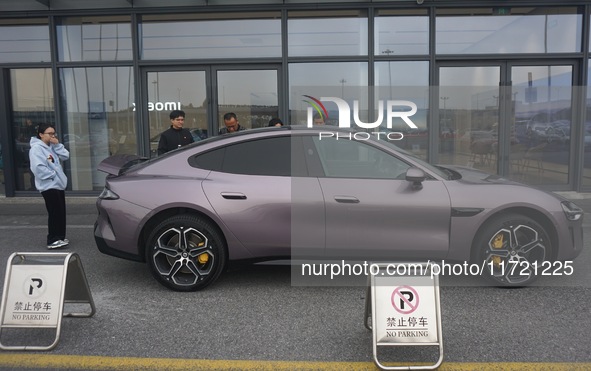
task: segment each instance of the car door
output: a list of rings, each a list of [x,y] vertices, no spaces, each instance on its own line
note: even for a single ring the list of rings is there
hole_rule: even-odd
[[[321,172],[319,179],[325,202],[326,226],[326,254],[331,257],[354,258],[368,260],[374,258],[407,259],[445,258],[449,247],[449,233],[451,212],[449,195],[443,182],[432,177],[424,181],[420,189],[405,179],[406,170],[410,167],[410,163],[391,153],[365,142],[332,137],[328,138],[309,137],[305,146],[311,145],[316,152]]]
[[[263,138],[253,138],[216,150],[222,151],[220,171],[212,171],[203,184],[204,191],[213,208],[228,229],[255,257],[274,256],[290,256],[292,246],[322,254],[324,247],[324,205],[318,179],[305,176],[306,169],[302,151],[301,140],[286,135]]]

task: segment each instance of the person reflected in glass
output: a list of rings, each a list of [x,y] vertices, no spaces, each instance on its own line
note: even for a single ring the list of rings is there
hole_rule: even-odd
[[[36,136],[37,134],[37,129],[35,125],[33,123],[31,119],[26,119],[22,130],[22,142],[26,142],[30,141],[31,138]]]
[[[277,118],[273,118],[269,121],[268,126],[269,127],[279,127],[283,126],[283,123],[281,119]]]
[[[245,130],[245,128],[240,125],[238,120],[236,114],[232,112],[227,112],[229,113],[224,114],[223,119],[225,127],[220,129],[219,132],[220,136],[222,134],[234,133],[236,132]]]
[[[323,116],[317,113],[316,113],[313,118],[313,125],[325,125],[325,120]]]
[[[19,138],[16,144],[17,151],[15,152],[15,156],[17,165],[26,171],[26,177],[24,173],[22,177],[18,179],[19,187],[24,186],[27,177],[29,178],[28,187],[23,188],[26,190],[35,190],[34,177],[30,170],[30,165],[28,153],[30,146],[31,137],[37,137],[37,127],[32,120],[27,118],[24,122]]]
[[[34,177],[36,189],[40,192],[44,199],[46,208],[48,213],[48,224],[47,249],[53,249],[67,246],[70,242],[66,238],[66,212],[65,191],[68,180],[61,164],[64,161],[69,159],[69,151],[58,140],[54,126],[48,123],[40,123],[37,128],[37,135],[30,139],[30,148],[29,153],[30,169]]]
[[[170,128],[161,133],[158,145],[158,155],[161,155],[172,150],[176,149],[194,142],[194,140],[189,130],[184,128],[185,116],[185,112],[181,110],[173,110],[169,115],[171,123]]]

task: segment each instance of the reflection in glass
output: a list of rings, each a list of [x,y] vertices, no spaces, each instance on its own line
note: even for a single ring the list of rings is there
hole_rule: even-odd
[[[51,61],[49,34],[48,19],[44,18],[41,19],[29,18],[27,19],[0,19],[0,62],[5,63],[28,62],[47,62]]]
[[[171,126],[170,115],[171,110],[182,110],[186,113],[184,127],[190,131],[195,142],[206,138],[210,135],[208,131],[208,117],[206,87],[206,76],[204,71],[172,71],[170,72],[151,72],[147,73],[148,83],[148,102],[147,106],[149,121],[150,153],[151,157],[157,156],[157,150],[160,134]]]
[[[278,83],[276,70],[234,70],[230,71],[218,71],[217,76],[218,119],[214,124],[214,128],[220,129],[225,127],[223,120],[223,115],[228,112],[233,112],[237,115],[239,124],[247,129],[263,127],[267,127],[269,120],[274,117],[278,117],[279,112],[277,86]]]
[[[436,53],[441,54],[463,54],[550,53],[580,52],[582,36],[582,16],[576,7],[550,8],[526,8],[497,7],[493,8],[455,9],[438,9],[436,21]]]
[[[399,100],[404,100],[416,103],[417,111],[411,118],[413,122],[420,129],[410,129],[405,123],[400,120],[393,121],[393,131],[404,132],[404,139],[396,143],[400,147],[413,153],[426,160],[428,147],[428,133],[429,83],[429,61],[398,61],[394,62],[375,62],[375,85],[380,88],[376,90],[376,101]]]
[[[108,17],[70,17],[62,19],[57,26],[57,34],[59,61],[77,61],[132,60],[131,25],[129,16],[110,16]]]
[[[136,135],[135,114],[134,79],[131,67],[60,68],[60,81],[63,94],[61,105],[63,122],[61,123],[62,141],[70,152],[70,159],[66,164],[66,169],[72,190],[101,190],[104,186],[104,178],[106,174],[96,170],[100,161],[113,154],[138,154]]]
[[[429,52],[429,19],[425,10],[418,10],[423,15],[410,14],[406,11],[398,15],[391,16],[389,15],[399,13],[402,11],[380,11],[379,16],[375,18],[375,55],[427,55]]]
[[[567,184],[568,180],[572,125],[572,66],[514,66],[511,71],[512,75],[512,101],[514,112],[510,158],[511,166],[509,172],[511,177],[529,184]]]
[[[10,71],[11,83],[12,111],[12,127],[14,150],[14,171],[17,191],[36,190],[33,177],[29,167],[29,144],[31,137],[36,136],[36,126],[42,122],[56,124],[54,108],[53,83],[51,75],[51,69],[14,69]]]
[[[492,174],[497,173],[499,109],[499,96],[500,66],[489,66],[473,67],[440,67],[439,114],[439,162],[444,163],[478,168]]]
[[[216,19],[217,15],[213,14],[199,15],[200,14],[159,16],[144,16],[143,21],[140,25],[140,54],[142,59],[164,59],[168,60],[179,59],[239,58],[281,57],[281,25],[279,12],[264,12],[248,14],[249,19]],[[219,17],[244,17],[244,14],[234,15],[230,13]],[[194,19],[206,16],[206,19]]]
[[[368,55],[368,50],[368,22],[367,17],[363,11],[339,12],[298,12],[288,12],[288,53],[289,57],[303,56]]]
[[[318,98],[323,97],[335,97],[343,99],[348,103],[350,108],[353,109],[353,101],[359,101],[359,111],[360,119],[368,123],[368,64],[364,62],[345,62],[341,63],[289,63],[290,89],[290,101],[289,105],[290,113],[290,124],[295,125],[306,125],[308,118],[309,99],[303,96],[307,95]],[[326,108],[328,112],[328,117],[323,123],[330,125],[339,125],[338,118],[338,109],[335,103],[326,102]]]
[[[583,166],[582,185],[586,190],[591,189],[591,73],[591,61],[589,61],[588,72],[588,76],[586,96],[586,107],[584,127],[584,151]]]

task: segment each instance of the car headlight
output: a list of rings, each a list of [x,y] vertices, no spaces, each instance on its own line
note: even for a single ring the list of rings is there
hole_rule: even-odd
[[[119,199],[119,196],[106,187],[105,187],[101,193],[98,197],[99,199],[103,199],[112,200]]]
[[[578,206],[572,202],[568,201],[562,201],[561,204],[563,210],[568,220],[575,221],[581,219],[584,214],[584,211]]]

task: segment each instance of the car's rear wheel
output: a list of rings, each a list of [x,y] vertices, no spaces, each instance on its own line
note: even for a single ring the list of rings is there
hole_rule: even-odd
[[[530,284],[535,280],[542,270],[543,262],[550,259],[552,252],[551,242],[548,234],[540,224],[531,218],[517,214],[506,214],[490,220],[481,231],[475,241],[476,263],[484,268],[483,275],[496,285],[518,287]]]
[[[226,249],[217,229],[211,223],[196,216],[188,215],[179,215],[168,218],[159,224],[149,236],[146,251],[146,260],[154,277],[163,285],[173,290],[180,291],[196,291],[202,289],[216,280],[223,271],[226,261]]]

